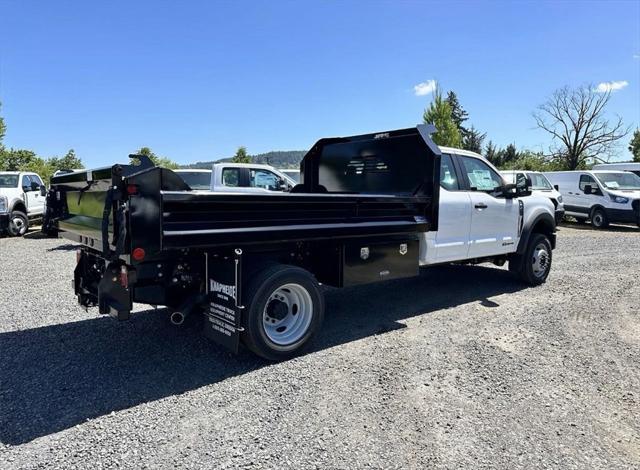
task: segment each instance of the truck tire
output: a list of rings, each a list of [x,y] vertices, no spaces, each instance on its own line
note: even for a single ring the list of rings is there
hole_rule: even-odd
[[[609,223],[608,219],[604,210],[600,208],[594,208],[591,213],[591,223],[593,227],[600,229],[608,227]]]
[[[29,223],[28,218],[26,214],[20,211],[13,211],[10,217],[8,229],[8,234],[13,237],[18,237],[23,236],[27,232]]]
[[[520,279],[530,285],[539,285],[545,282],[550,271],[552,260],[552,248],[548,238],[543,234],[537,233],[533,233],[530,238],[524,254],[520,255],[515,255],[509,262],[509,270]]]
[[[324,317],[324,299],[317,282],[311,273],[298,267],[287,265],[272,265],[259,272],[250,282],[243,296],[245,305],[244,331],[242,335],[242,342],[254,353],[266,359],[275,361],[287,359],[299,353],[319,329]]]

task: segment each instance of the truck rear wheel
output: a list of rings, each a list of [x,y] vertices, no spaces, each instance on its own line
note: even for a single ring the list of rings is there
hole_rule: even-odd
[[[318,330],[324,317],[324,300],[317,281],[308,271],[294,266],[284,265],[273,265],[257,274],[249,284],[244,296],[245,300],[246,313],[242,338],[244,344],[256,354],[269,360],[283,360],[294,356],[305,346]]]
[[[538,285],[545,282],[550,271],[552,260],[552,249],[549,240],[544,234],[538,233],[533,233],[530,238],[524,253],[521,255],[515,255],[509,262],[509,270],[525,282],[531,285]]]
[[[28,218],[26,214],[20,211],[13,211],[10,216],[9,224],[8,228],[8,232],[10,236],[15,237],[23,236],[27,232],[28,228]]]

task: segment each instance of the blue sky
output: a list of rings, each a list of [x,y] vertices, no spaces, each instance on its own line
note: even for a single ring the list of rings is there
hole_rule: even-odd
[[[144,145],[181,163],[230,156],[240,144],[252,152],[308,148],[319,138],[400,128],[417,124],[432,95],[416,96],[414,86],[436,79],[443,89],[456,91],[473,124],[501,146],[514,141],[518,147],[537,150],[548,145],[547,136],[533,129],[532,111],[557,87],[587,83],[624,82],[628,83],[612,95],[608,112],[619,114],[629,126],[640,126],[640,1],[574,2],[422,2],[156,1],[96,2],[0,0],[0,102],[8,129],[5,145],[32,149],[42,156],[62,155],[71,147],[90,167],[126,160],[127,154]],[[630,158],[623,145],[620,156]]]

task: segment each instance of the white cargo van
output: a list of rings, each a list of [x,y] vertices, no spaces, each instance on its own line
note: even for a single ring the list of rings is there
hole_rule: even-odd
[[[541,172],[525,170],[506,170],[501,172],[507,183],[516,183],[516,175],[520,174],[524,174],[530,178],[532,183],[531,190],[532,190],[532,194],[549,198],[553,204],[555,209],[555,215],[556,223],[560,223],[564,217],[565,211],[563,203],[563,198],[561,194],[549,181]]]
[[[563,197],[566,214],[575,217],[577,221],[582,223],[589,219],[594,227],[604,228],[610,223],[632,223],[640,226],[640,177],[630,172],[616,171],[569,171],[565,172],[550,172],[544,173],[553,185],[557,185],[559,190]]]
[[[592,170],[605,171],[624,171],[631,172],[639,176],[640,176],[640,162],[626,162],[624,163],[614,163],[598,164],[593,166]]]

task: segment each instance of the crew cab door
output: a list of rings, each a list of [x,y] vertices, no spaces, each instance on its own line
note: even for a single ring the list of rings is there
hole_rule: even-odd
[[[443,153],[441,159],[438,228],[435,237],[435,263],[467,259],[468,255],[471,220],[471,199],[469,193],[464,188],[459,180],[451,155]]]
[[[42,182],[37,175],[22,175],[21,184],[25,197],[25,201],[29,217],[30,216],[43,214],[44,210],[45,197],[40,194],[40,186],[42,186]]]
[[[520,204],[517,198],[505,198],[502,193],[501,188],[504,184],[501,176],[490,166],[480,158],[459,155],[457,157],[463,176],[463,180],[471,200],[471,217],[470,238],[468,258],[476,258],[503,254],[512,252],[516,250],[519,235],[520,213]]]

